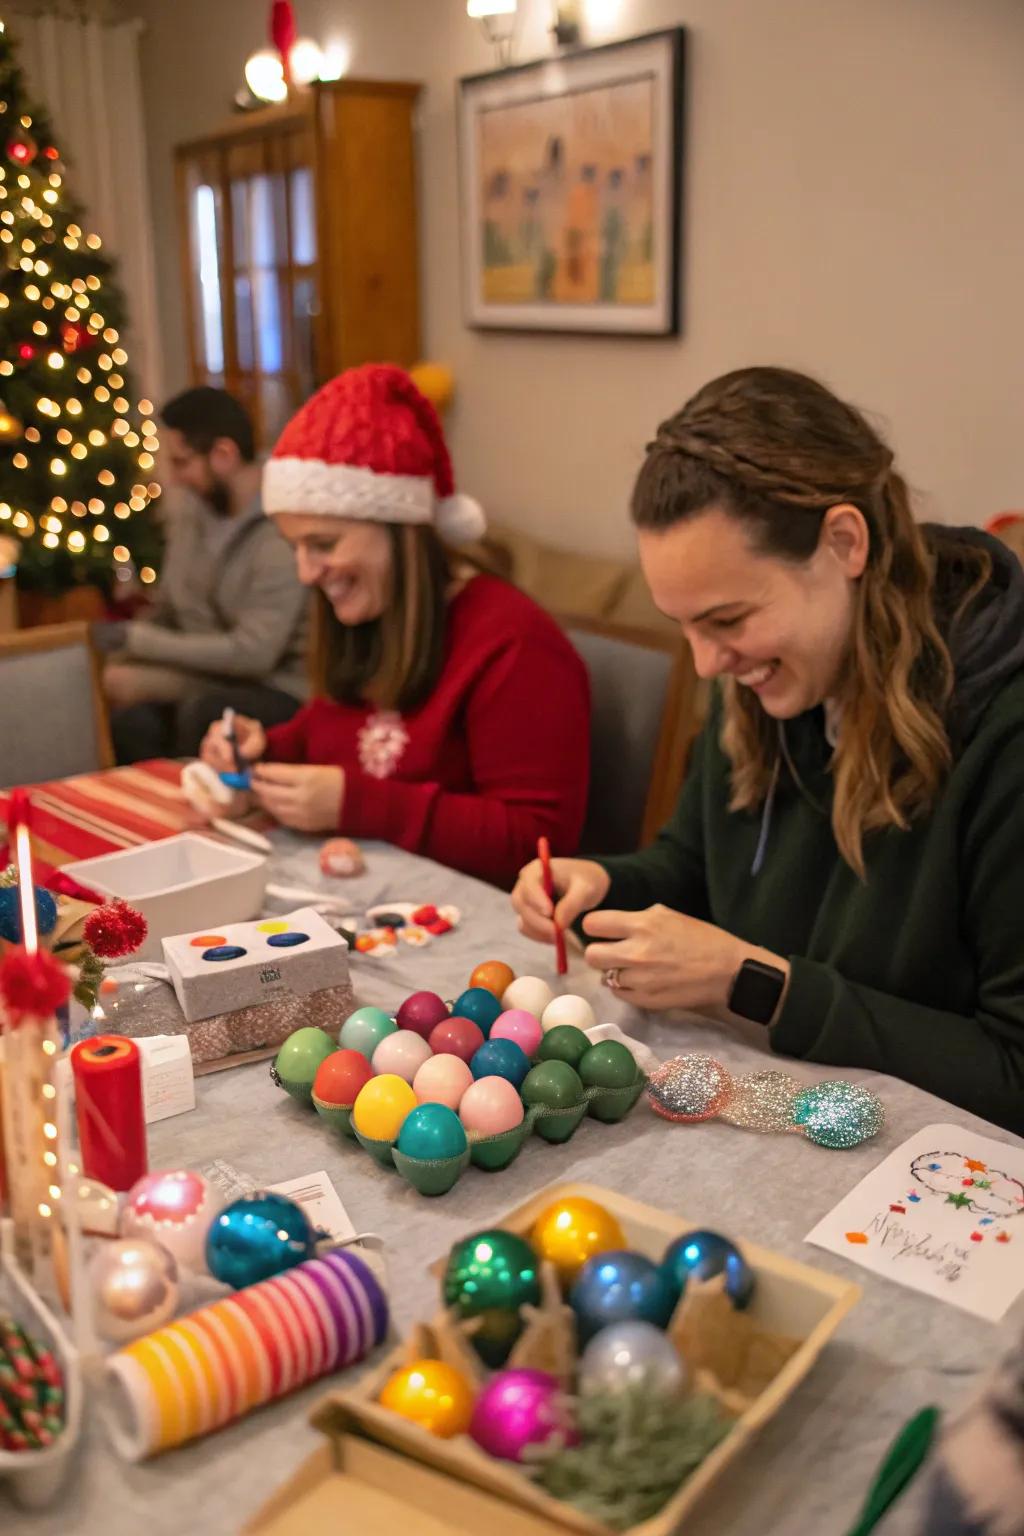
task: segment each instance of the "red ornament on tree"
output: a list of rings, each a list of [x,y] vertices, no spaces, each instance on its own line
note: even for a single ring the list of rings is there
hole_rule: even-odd
[[[271,9],[270,28],[271,41],[281,56],[284,77],[286,84],[291,85],[291,70],[290,61],[291,51],[297,40],[297,27],[293,7],[290,0],[273,0]]]
[[[96,339],[94,334],[84,325],[72,322],[67,322],[61,325],[61,333],[64,351],[69,355],[85,349],[94,343]]]
[[[18,350],[18,356],[24,362],[29,362],[36,356],[36,348],[30,343],[26,342],[19,345]]]
[[[56,161],[60,159],[60,154],[57,148],[51,145],[46,147],[43,152],[45,158],[51,161]]]
[[[19,135],[14,137],[7,143],[6,150],[8,158],[20,167],[25,167],[31,164],[36,157],[38,150],[36,143],[28,135]]]
[[[10,950],[0,965],[0,991],[11,1027],[16,1028],[28,1018],[45,1019],[51,1017],[67,1002],[70,995],[70,980],[67,970],[46,950],[31,953],[19,946]]]

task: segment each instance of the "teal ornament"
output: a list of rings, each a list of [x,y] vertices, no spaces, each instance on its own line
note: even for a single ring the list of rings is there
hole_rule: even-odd
[[[468,1146],[465,1130],[457,1114],[450,1108],[440,1103],[425,1103],[413,1108],[402,1123],[397,1144],[399,1152],[413,1159],[424,1161],[441,1161],[460,1156]]]
[[[604,1327],[629,1321],[644,1321],[662,1329],[667,1327],[680,1295],[681,1288],[669,1268],[657,1265],[642,1254],[629,1250],[613,1250],[593,1257],[584,1264],[569,1294],[569,1303],[575,1315],[581,1344],[585,1345]]]
[[[531,1067],[530,1061],[523,1049],[513,1041],[501,1039],[488,1040],[472,1056],[469,1065],[475,1079],[494,1076],[503,1078],[510,1082],[518,1089],[530,1071]]]
[[[808,1138],[817,1144],[832,1149],[850,1149],[877,1135],[884,1125],[885,1114],[883,1104],[876,1094],[858,1084],[842,1080],[828,1080],[809,1086],[796,1095],[793,1105],[793,1124],[802,1128]]]
[[[0,939],[13,944],[21,944],[22,938],[20,904],[20,894],[17,886],[0,888]],[[37,928],[41,935],[47,935],[55,929],[57,918],[57,905],[52,893],[41,887],[34,887],[35,908]]]
[[[315,1252],[315,1234],[304,1211],[296,1202],[282,1195],[268,1191],[241,1197],[225,1208],[213,1221],[206,1240],[206,1260],[209,1271],[216,1278],[238,1290],[265,1280],[313,1257]]]
[[[463,992],[456,1001],[452,1009],[452,1017],[468,1018],[478,1026],[485,1037],[489,1036],[490,1029],[503,1011],[501,1002],[492,992],[480,987],[472,987]]]
[[[364,1006],[352,1013],[343,1024],[338,1037],[338,1043],[341,1048],[357,1050],[370,1061],[377,1046],[384,1037],[396,1031],[397,1027],[393,1019],[378,1007]]]
[[[720,1234],[705,1230],[694,1230],[673,1241],[664,1254],[662,1265],[670,1273],[681,1294],[689,1279],[705,1281],[722,1274],[725,1278],[725,1291],[737,1309],[744,1309],[752,1296],[755,1284],[754,1273],[736,1246]]]

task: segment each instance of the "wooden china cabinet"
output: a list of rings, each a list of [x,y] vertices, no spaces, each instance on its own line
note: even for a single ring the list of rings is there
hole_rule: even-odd
[[[419,293],[413,112],[420,87],[415,83],[347,80],[320,83],[285,103],[241,114],[216,132],[178,146],[175,152],[189,353],[193,383],[223,386],[243,400],[254,416],[260,445],[267,448],[299,403],[336,371],[368,361],[415,362],[420,356]]]

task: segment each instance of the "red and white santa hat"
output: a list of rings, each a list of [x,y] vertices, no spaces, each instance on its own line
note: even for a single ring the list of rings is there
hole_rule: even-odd
[[[283,432],[263,472],[263,506],[266,513],[301,513],[394,523],[433,524],[441,538],[458,545],[479,538],[487,527],[481,506],[470,497],[456,493],[451,462],[437,412],[403,369],[392,365],[370,364],[348,370],[325,385],[300,408]]]

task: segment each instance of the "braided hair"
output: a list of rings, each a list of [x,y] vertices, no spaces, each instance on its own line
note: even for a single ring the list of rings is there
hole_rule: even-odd
[[[864,834],[888,827],[903,828],[932,807],[950,767],[952,752],[947,720],[954,679],[950,650],[935,618],[935,562],[923,531],[914,521],[907,484],[894,467],[892,451],[862,413],[809,376],[777,367],[753,367],[728,373],[703,387],[679,412],[661,424],[648,449],[633,492],[631,514],[637,527],[658,532],[715,507],[740,520],[758,553],[799,564],[809,560],[817,549],[825,515],[832,506],[849,503],[861,511],[870,534],[868,562],[857,584],[850,640],[835,695],[843,726],[833,762],[833,831],[842,856],[864,878]],[[754,694],[725,679],[723,745],[731,763],[731,809],[752,810],[767,796],[778,752],[777,730]],[[959,554],[970,562],[975,577],[963,607],[990,575],[986,552],[965,544]]]

